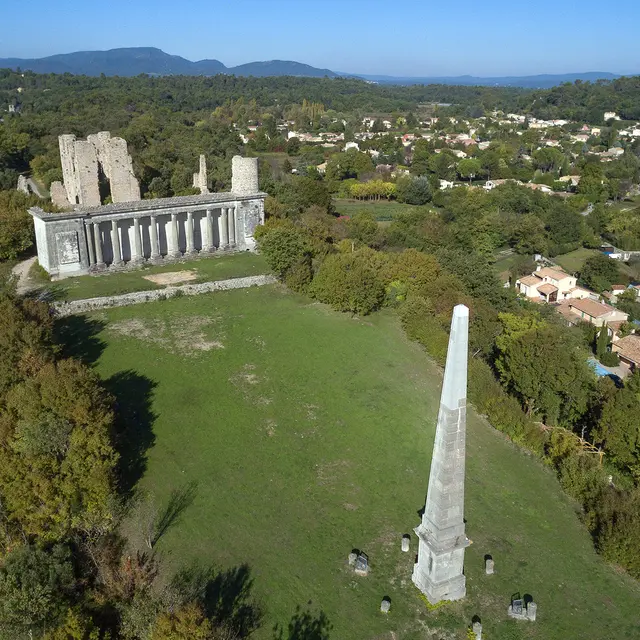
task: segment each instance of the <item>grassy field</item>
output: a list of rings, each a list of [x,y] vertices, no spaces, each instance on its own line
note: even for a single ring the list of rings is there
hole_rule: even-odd
[[[586,259],[600,253],[597,249],[580,248],[573,251],[562,255],[556,256],[553,260],[559,264],[567,273],[575,273],[580,271]]]
[[[422,208],[414,205],[408,205],[393,201],[370,201],[372,202],[344,199],[334,199],[333,203],[336,211],[341,215],[351,216],[359,212],[364,211],[373,213],[378,221],[386,221],[391,220],[400,213],[414,211]]]
[[[252,594],[265,610],[264,623],[252,638],[270,640],[274,623],[288,624],[297,607],[329,618],[331,640],[388,640],[463,639],[473,616],[481,616],[486,639],[512,640],[535,638],[547,640],[638,638],[639,586],[596,556],[589,537],[551,472],[516,448],[470,411],[468,426],[466,519],[471,545],[466,553],[467,598],[429,613],[410,580],[416,537],[408,554],[400,552],[400,537],[417,525],[426,490],[441,375],[417,345],[407,340],[391,312],[358,320],[273,286],[169,300],[67,319],[60,329],[71,351],[93,363],[115,393],[131,430],[123,440],[123,465],[130,481],[151,494],[158,505],[167,504],[174,490],[190,496],[177,522],[164,534],[157,546],[167,573],[191,563],[229,569],[248,563],[253,581]],[[509,621],[506,614],[511,593],[531,594],[539,604],[537,623]],[[368,552],[372,571],[366,579],[355,576],[345,564],[352,547]],[[484,575],[484,554],[495,557],[496,575]],[[391,597],[392,609],[387,617],[378,611],[384,595]],[[135,537],[141,526],[130,520],[125,528]]]
[[[38,284],[50,291],[57,300],[74,300],[102,296],[117,295],[130,292],[158,289],[164,287],[144,278],[150,275],[189,270],[194,271],[196,276],[194,283],[221,280],[237,277],[263,274],[270,272],[263,257],[254,253],[241,253],[211,257],[158,266],[146,266],[138,270],[126,272],[93,276],[81,276],[53,282],[42,281]]]
[[[580,248],[569,253],[557,256],[553,259],[568,273],[574,273],[580,271],[586,259],[600,253],[595,249]],[[621,276],[620,283],[628,282],[637,282],[640,274],[637,264],[627,264],[622,262],[618,262],[619,270]]]

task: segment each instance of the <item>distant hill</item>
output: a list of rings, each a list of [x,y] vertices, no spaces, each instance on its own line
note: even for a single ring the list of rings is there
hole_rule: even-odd
[[[503,77],[482,77],[466,76],[444,77],[402,77],[340,73],[324,68],[317,68],[300,62],[277,60],[252,62],[228,68],[219,60],[209,59],[193,62],[179,56],[171,55],[153,47],[116,48],[108,51],[87,51],[56,55],[36,59],[0,58],[0,68],[29,70],[39,73],[68,73],[79,75],[97,76],[103,73],[109,76],[135,76],[140,74],[159,75],[215,75],[220,73],[241,76],[255,76],[259,77],[276,76],[335,77],[352,77],[382,84],[410,85],[419,84],[441,84],[471,86],[507,86],[530,88],[547,88],[575,80],[592,81],[599,79],[616,79],[618,75],[606,72],[595,72],[568,74]]]
[[[275,60],[264,62],[254,62],[228,68],[220,60],[210,59],[193,62],[179,56],[170,55],[157,48],[146,47],[121,48],[104,51],[88,51],[57,55],[36,59],[0,58],[0,68],[29,70],[39,73],[68,73],[79,75],[97,76],[103,73],[110,76],[135,76],[140,74],[159,75],[213,75],[222,73],[246,76],[280,76],[284,75],[322,77],[326,76],[333,77],[339,75],[328,69],[319,69],[299,62]]]
[[[587,72],[585,73],[559,74],[546,74],[527,76],[485,77],[477,77],[468,75],[445,77],[399,77],[379,75],[366,75],[360,74],[359,77],[369,81],[385,84],[414,85],[419,84],[439,84],[473,86],[510,86],[524,88],[548,88],[568,82],[574,82],[578,80],[592,82],[599,79],[613,80],[621,76],[607,72]]]

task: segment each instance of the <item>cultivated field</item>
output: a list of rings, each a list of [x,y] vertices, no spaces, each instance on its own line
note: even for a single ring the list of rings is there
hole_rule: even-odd
[[[426,491],[441,375],[417,345],[406,340],[393,314],[386,312],[358,320],[273,286],[162,301],[69,319],[60,327],[71,351],[93,363],[118,397],[119,410],[129,426],[121,446],[128,481],[150,494],[158,505],[166,505],[174,491],[183,497],[178,517],[156,544],[167,574],[190,563],[213,564],[225,570],[248,563],[253,584],[250,591],[266,612],[256,640],[272,639],[274,623],[287,624],[298,607],[316,617],[322,610],[331,624],[331,640],[463,638],[474,614],[481,617],[487,639],[537,638],[546,640],[638,638],[639,586],[597,557],[571,502],[562,494],[552,473],[523,453],[471,412],[468,425],[467,532],[473,543],[466,553],[467,599],[429,612],[410,581],[416,537],[410,554],[400,552],[400,537],[417,526]],[[531,594],[539,604],[537,623],[510,621],[505,613],[512,593]],[[370,556],[371,572],[367,578],[356,577],[345,564],[351,548],[363,549]],[[126,531],[142,546],[142,521],[128,520]],[[497,574],[484,576],[484,554],[493,554]],[[390,615],[380,614],[379,603],[385,594],[393,600]],[[319,635],[288,635],[284,638],[323,638]]]

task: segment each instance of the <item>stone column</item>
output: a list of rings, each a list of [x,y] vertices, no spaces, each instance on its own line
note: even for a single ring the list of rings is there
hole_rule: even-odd
[[[197,255],[197,251],[195,250],[194,233],[194,229],[193,212],[189,211],[187,212],[186,233],[186,255],[193,256]]]
[[[229,244],[228,215],[228,207],[223,207],[221,211],[221,229],[220,246],[225,249],[228,248]]]
[[[236,207],[232,207],[228,209],[229,219],[228,217],[229,235],[229,243],[232,247],[236,245]]]
[[[207,244],[203,243],[203,251],[211,252],[215,251],[214,238],[214,232],[212,212],[211,209],[206,209],[206,243]]]
[[[95,258],[93,242],[93,227],[92,223],[85,226],[85,234],[87,245],[89,257],[89,266],[91,267],[95,265]]]
[[[178,238],[177,213],[171,213],[170,233],[170,237],[171,241],[168,248],[168,253],[169,257],[174,258],[178,258],[182,255],[179,249],[178,242]]]
[[[92,223],[95,244],[96,264],[96,269],[101,269],[105,268],[102,249],[102,241],[99,226],[99,222],[94,222],[96,223]]]
[[[134,217],[133,221],[134,223],[134,244],[132,254],[132,264],[141,264],[144,260],[142,253],[141,233],[139,221],[139,217]]]
[[[159,242],[158,235],[157,220],[155,215],[150,215],[150,227],[149,231],[150,235],[150,245],[151,251],[150,256],[150,260],[152,263],[156,263],[160,262],[162,257],[159,250]]]
[[[119,266],[123,265],[122,255],[121,254],[120,241],[118,231],[117,220],[111,220],[112,226],[111,235],[112,243],[113,257],[112,266]]]

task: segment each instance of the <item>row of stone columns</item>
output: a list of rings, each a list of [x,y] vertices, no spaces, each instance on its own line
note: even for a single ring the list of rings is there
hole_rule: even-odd
[[[218,219],[219,248],[223,249],[235,246],[237,239],[237,216],[235,207],[222,207]],[[88,222],[87,236],[90,267],[105,268],[102,246],[102,239],[98,222]],[[178,233],[178,213],[172,213],[167,236],[167,257],[175,259],[184,256],[179,248]],[[149,262],[156,263],[163,259],[160,250],[157,217],[154,213],[149,216],[150,253]],[[140,217],[133,217],[134,242],[131,248],[131,264],[140,264],[144,262],[140,224]],[[111,266],[122,266],[124,262],[120,244],[117,219],[112,219],[110,232],[113,257]],[[186,246],[185,257],[192,257],[198,255],[195,244],[193,211],[188,211],[185,230]],[[214,222],[212,209],[206,209],[206,232],[202,244],[202,252],[212,252],[216,250],[214,239]]]

